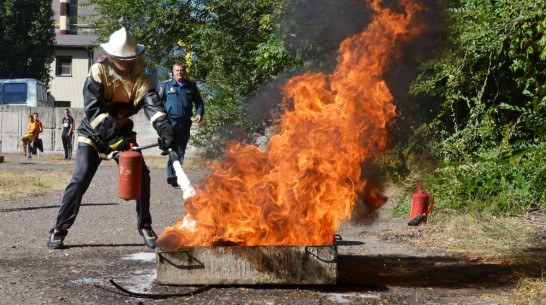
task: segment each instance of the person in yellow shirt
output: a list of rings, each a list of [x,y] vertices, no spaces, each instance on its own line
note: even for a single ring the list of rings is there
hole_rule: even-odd
[[[26,149],[28,144],[36,139],[39,133],[39,129],[38,126],[34,120],[34,117],[31,115],[28,116],[29,123],[27,128],[27,132],[22,136],[20,140],[20,144],[23,154],[25,157],[25,159],[31,159],[31,155],[30,151],[27,155],[27,149]]]

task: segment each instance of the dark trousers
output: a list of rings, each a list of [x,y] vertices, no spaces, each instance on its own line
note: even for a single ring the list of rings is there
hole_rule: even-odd
[[[67,158],[71,158],[72,154],[72,136],[68,136],[63,134],[62,137],[63,146],[65,154],[65,159]]]
[[[175,148],[180,160],[180,163],[183,164],[185,152],[190,136],[190,131],[192,123],[191,119],[187,119],[180,122],[171,120],[171,124],[178,129],[176,140],[176,148]],[[171,162],[167,162],[167,176],[169,177],[176,178],[176,174],[173,166]]]
[[[38,138],[33,141],[31,147],[31,153],[33,154],[37,154],[39,149],[41,153],[42,151],[43,153],[43,144],[42,140]]]
[[[53,229],[58,229],[65,235],[74,222],[80,209],[82,198],[89,186],[101,162],[97,152],[92,146],[84,143],[79,143],[78,145],[75,163],[75,171],[66,189],[61,202],[61,206],[58,214],[56,223]],[[141,228],[146,224],[151,225],[152,222],[149,210],[150,206],[150,171],[143,162],[142,170],[141,191],[141,198],[136,200],[137,224],[137,228]],[[114,159],[119,165],[119,154],[117,154]]]

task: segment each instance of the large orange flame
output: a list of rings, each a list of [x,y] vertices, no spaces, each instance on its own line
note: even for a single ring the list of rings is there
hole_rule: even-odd
[[[186,200],[183,205],[187,213],[174,226],[166,228],[157,241],[162,249],[176,249],[186,246],[209,246],[217,244],[229,244],[249,246],[260,245],[330,245],[341,222],[349,219],[356,200],[356,192],[363,190],[367,181],[361,178],[361,165],[382,155],[385,150],[388,136],[386,127],[396,114],[389,89],[382,77],[394,58],[399,55],[399,43],[409,41],[423,29],[414,20],[414,13],[424,8],[421,4],[401,0],[405,13],[380,8],[381,0],[368,0],[375,14],[366,31],[344,40],[340,46],[337,67],[331,75],[308,73],[292,78],[283,89],[284,101],[293,101],[294,107],[283,114],[279,121],[279,133],[271,138],[265,152],[254,146],[238,143],[229,143],[225,155],[213,168],[213,173],[205,177],[197,195]]]

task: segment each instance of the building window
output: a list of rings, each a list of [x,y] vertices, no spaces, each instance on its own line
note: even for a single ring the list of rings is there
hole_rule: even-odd
[[[56,76],[72,76],[72,57],[64,56],[57,56],[56,59]]]
[[[69,108],[71,107],[71,102],[69,101],[55,101],[54,103],[54,107],[58,107]]]

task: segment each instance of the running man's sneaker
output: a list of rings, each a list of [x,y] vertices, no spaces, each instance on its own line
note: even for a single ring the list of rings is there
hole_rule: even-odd
[[[65,236],[59,231],[53,231],[55,232],[51,233],[48,241],[47,244],[48,247],[54,249],[61,249],[65,247],[63,243]]]
[[[157,237],[151,226],[151,225],[146,224],[143,228],[138,229],[140,235],[144,238],[145,245],[153,249],[156,245],[156,241]]]

